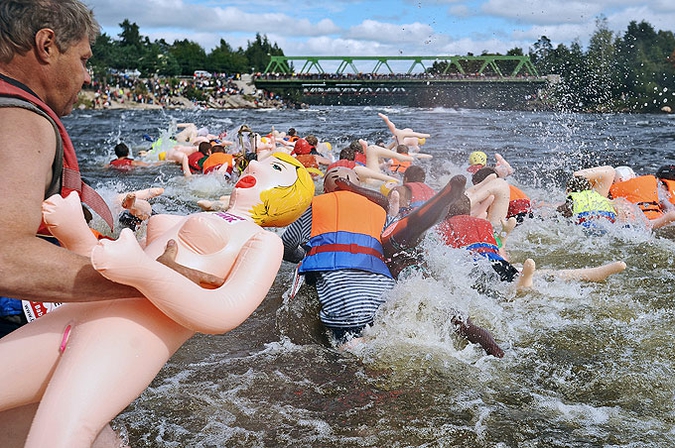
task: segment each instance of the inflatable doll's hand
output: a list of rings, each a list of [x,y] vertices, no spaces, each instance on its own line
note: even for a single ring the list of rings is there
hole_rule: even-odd
[[[72,192],[65,198],[59,195],[54,195],[43,201],[42,208],[43,219],[51,234],[58,239],[62,246],[74,252],[87,257],[98,241],[88,226],[84,217],[82,206],[79,196],[76,192]]]

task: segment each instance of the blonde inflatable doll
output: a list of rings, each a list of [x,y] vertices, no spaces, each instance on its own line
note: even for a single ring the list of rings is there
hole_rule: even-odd
[[[11,360],[11,368],[0,369],[0,411],[40,402],[25,444],[29,447],[71,448],[90,447],[98,432],[145,389],[172,354],[196,332],[216,334],[228,332],[242,323],[261,303],[273,282],[282,260],[283,246],[279,237],[260,226],[284,226],[297,219],[310,203],[314,193],[314,185],[309,174],[295,159],[282,153],[276,153],[263,160],[251,162],[236,185],[227,211],[186,216],[154,215],[148,220],[147,245],[143,250],[129,229],[123,230],[118,240],[97,242],[84,222],[78,196],[52,196],[43,205],[44,219],[54,234],[68,250],[91,256],[93,266],[108,279],[135,287],[143,296],[113,301],[66,304],[0,340],[0,359]],[[215,289],[203,288],[157,260],[168,244],[177,249],[175,262],[188,269],[195,269],[224,279],[223,285]]]

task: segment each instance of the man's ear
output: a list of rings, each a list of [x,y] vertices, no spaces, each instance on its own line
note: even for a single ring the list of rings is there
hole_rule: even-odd
[[[58,49],[56,44],[54,31],[48,28],[43,28],[38,31],[35,36],[35,47],[36,57],[42,62],[48,62],[49,59],[53,57]]]

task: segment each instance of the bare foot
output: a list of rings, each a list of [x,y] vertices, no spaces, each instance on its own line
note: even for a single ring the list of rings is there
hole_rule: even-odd
[[[519,291],[531,288],[533,284],[533,277],[536,269],[536,265],[534,260],[528,258],[523,264],[523,267],[518,278],[516,286],[516,290]]]

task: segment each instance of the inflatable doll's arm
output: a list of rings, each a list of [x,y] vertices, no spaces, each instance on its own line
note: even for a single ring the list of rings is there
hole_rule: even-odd
[[[279,237],[273,233],[262,230],[251,237],[243,246],[224,284],[216,289],[205,289],[168,267],[152,259],[141,249],[131,231],[125,229],[117,241],[101,241],[92,252],[92,264],[105,278],[137,288],[162,312],[181,325],[194,331],[214,334],[225,333],[240,325],[262,302],[274,281],[282,260],[283,246]]]
[[[353,170],[359,177],[360,181],[365,181],[369,179],[378,180],[385,182],[394,182],[398,183],[400,179],[390,176],[386,175],[382,172],[376,171],[361,165],[358,165],[353,168]]]
[[[80,255],[88,257],[92,249],[97,243],[97,239],[88,226],[84,217],[79,195],[73,191],[65,198],[57,194],[50,197],[43,202],[42,206],[43,220],[53,236],[57,238],[63,247]]]

